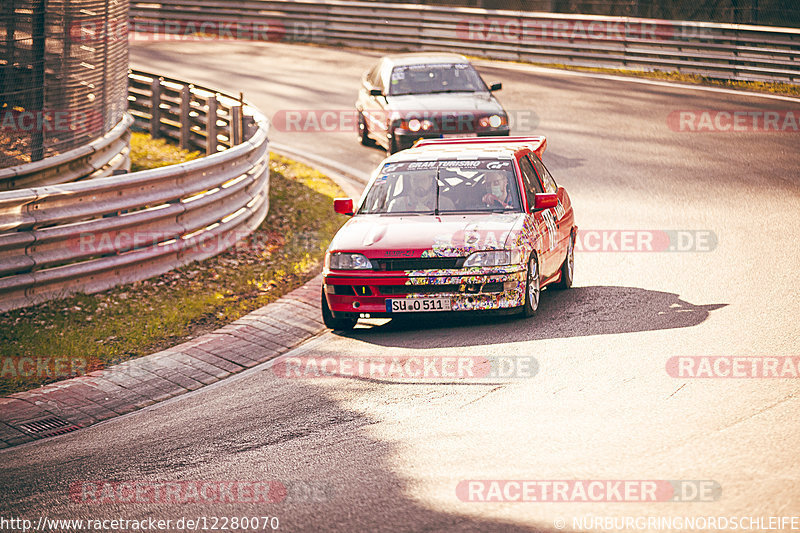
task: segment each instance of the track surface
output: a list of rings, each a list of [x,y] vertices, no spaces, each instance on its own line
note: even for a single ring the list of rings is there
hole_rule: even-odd
[[[312,355],[535,355],[541,368],[532,380],[478,384],[406,383],[357,379],[285,380],[264,367],[164,404],[75,433],[1,452],[2,516],[86,518],[277,515],[283,530],[396,531],[553,530],[554,519],[566,519],[566,530],[573,530],[572,518],[589,514],[615,516],[800,515],[800,402],[798,380],[682,380],[668,376],[664,367],[670,356],[729,355],[800,355],[797,229],[800,225],[800,136],[796,133],[679,133],[667,127],[667,116],[678,109],[798,110],[796,102],[635,83],[482,62],[479,68],[486,80],[505,84],[498,96],[509,112],[532,111],[538,119],[531,131],[549,136],[545,162],[572,197],[581,229],[713,230],[719,242],[714,251],[683,253],[576,253],[576,287],[564,293],[544,291],[539,313],[532,319],[441,320],[418,327],[373,323],[343,337],[327,333],[304,348]],[[148,43],[132,47],[132,66],[236,92],[240,90],[270,116],[285,109],[352,109],[359,76],[379,54],[282,44]],[[715,480],[723,489],[718,501],[693,503],[467,503],[456,498],[456,483],[470,479],[598,479]],[[168,505],[164,504],[74,504],[67,497],[70,484],[90,480],[256,480],[302,481],[322,488],[309,502],[292,495],[281,504]],[[381,151],[360,146],[352,133],[272,132],[272,141],[353,167],[361,179],[384,157]]]

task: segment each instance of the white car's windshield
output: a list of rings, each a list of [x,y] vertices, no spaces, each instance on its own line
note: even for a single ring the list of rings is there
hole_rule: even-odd
[[[478,74],[469,63],[462,64],[426,64],[397,66],[392,70],[389,90],[388,94],[394,96],[414,94],[446,93],[453,92],[488,92],[487,87]]]
[[[521,210],[519,189],[511,160],[499,161],[494,159],[450,160],[386,163],[370,188],[360,209],[360,214],[424,214],[517,211]]]

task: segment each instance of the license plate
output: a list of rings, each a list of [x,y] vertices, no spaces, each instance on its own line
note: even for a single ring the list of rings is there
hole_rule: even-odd
[[[442,138],[454,138],[473,137],[477,137],[477,133],[458,133],[456,134],[444,134],[443,133]]]
[[[403,299],[386,299],[386,309],[388,313],[417,312],[424,312],[447,311],[451,311],[451,303],[450,298],[407,298]]]

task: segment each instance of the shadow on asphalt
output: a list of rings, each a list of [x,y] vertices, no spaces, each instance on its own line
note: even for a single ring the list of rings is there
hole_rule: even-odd
[[[17,516],[37,522],[37,517],[77,519],[177,520],[181,518],[212,517],[280,517],[280,531],[342,531],[530,532],[551,533],[568,530],[524,525],[500,518],[477,516],[464,510],[488,504],[464,502],[460,511],[445,511],[426,504],[417,484],[395,472],[397,459],[404,451],[396,442],[374,436],[372,427],[382,421],[345,406],[334,390],[258,373],[232,383],[223,381],[221,388],[204,390],[199,394],[66,435],[4,451],[0,483],[0,512],[4,516]],[[178,482],[194,484],[216,480],[235,483],[277,481],[286,487],[286,498],[277,503],[254,503],[237,501],[253,497],[250,491],[241,496],[235,490],[224,498],[212,490],[207,501],[178,487],[174,493],[149,491],[133,497],[133,484],[149,487]],[[396,401],[409,392],[386,388],[382,391]],[[115,486],[98,496],[95,488],[115,482]],[[457,478],[452,481],[452,500],[456,499]],[[262,526],[238,531],[271,531]]]
[[[677,294],[630,287],[606,286],[573,287],[566,291],[544,290],[542,294],[539,309],[534,317],[526,319],[513,316],[488,316],[481,313],[413,316],[393,319],[383,324],[361,327],[341,335],[377,345],[414,348],[470,346],[536,340],[638,332],[691,327],[702,323],[711,312],[728,304],[715,304],[697,305],[681,300]]]

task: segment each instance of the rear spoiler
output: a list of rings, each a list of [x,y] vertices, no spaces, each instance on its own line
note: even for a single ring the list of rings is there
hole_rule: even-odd
[[[414,148],[426,146],[447,146],[470,145],[488,145],[499,146],[518,149],[523,148],[528,148],[542,158],[547,145],[546,136],[532,136],[528,137],[516,136],[493,136],[491,137],[466,137],[439,139],[421,139],[414,144]]]

